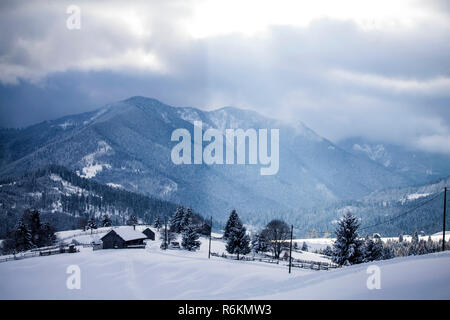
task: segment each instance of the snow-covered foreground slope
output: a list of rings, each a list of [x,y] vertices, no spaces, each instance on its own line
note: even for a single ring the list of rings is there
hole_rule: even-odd
[[[450,262],[450,252],[413,257],[401,258],[374,263],[381,269],[381,290],[368,290],[366,284],[367,280],[370,275],[366,273],[369,264],[360,265],[328,271],[313,271],[293,268],[293,273],[289,275],[285,266],[223,259],[217,257],[207,258],[207,240],[203,238],[201,250],[194,253],[178,250],[161,251],[159,247],[160,241],[152,241],[146,249],[105,250],[93,251],[89,248],[82,249],[80,253],[31,258],[22,260],[0,263],[0,299],[257,299],[432,299],[450,299],[450,273],[448,269]],[[69,276],[66,272],[69,265],[78,265],[81,271],[81,290],[67,290],[66,281]],[[222,251],[223,242],[213,240],[213,251]]]
[[[447,267],[450,262],[450,252],[414,256],[357,265],[326,272],[318,272],[301,277],[296,277],[292,281],[280,283],[273,293],[257,295],[252,298],[259,299],[450,299],[450,274]],[[368,267],[374,265],[379,266],[381,288],[369,290],[367,286],[367,280],[373,273],[368,273]]]

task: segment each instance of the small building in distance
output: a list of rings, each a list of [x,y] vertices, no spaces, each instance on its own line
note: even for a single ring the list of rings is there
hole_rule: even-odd
[[[145,248],[144,240],[147,239],[147,236],[141,232],[135,230],[131,227],[120,227],[122,228],[117,228],[110,231],[104,236],[101,239],[103,243],[103,249],[111,249],[134,248]]]
[[[179,249],[181,248],[179,242],[175,241],[173,241],[169,244],[169,248],[175,249]]]
[[[146,228],[142,233],[147,236],[147,239],[154,240],[155,240],[155,234],[150,228]]]

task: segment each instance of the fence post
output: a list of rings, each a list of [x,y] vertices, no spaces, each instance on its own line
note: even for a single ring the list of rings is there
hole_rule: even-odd
[[[291,225],[290,243],[289,262],[289,273],[291,273],[292,257],[292,249],[293,233],[293,225]]]

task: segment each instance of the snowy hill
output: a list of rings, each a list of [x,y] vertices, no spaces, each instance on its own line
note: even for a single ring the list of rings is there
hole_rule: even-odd
[[[59,230],[73,229],[86,226],[86,221],[91,217],[101,218],[102,215],[108,215],[115,224],[123,224],[131,213],[135,214],[139,219],[151,222],[156,218],[156,214],[170,216],[175,210],[177,205],[169,202],[135,193],[118,188],[104,185],[90,179],[86,179],[79,176],[63,167],[51,165],[41,169],[29,172],[22,176],[11,180],[0,181],[0,238],[4,238],[8,231],[12,230],[26,209],[35,208],[40,211],[43,221],[48,222]]]
[[[450,275],[447,270],[450,262],[450,252],[400,258],[336,269],[331,271],[316,271],[294,268],[292,274],[288,274],[286,266],[281,265],[223,259],[218,257],[207,258],[207,240],[203,238],[201,250],[195,253],[179,250],[163,251],[159,249],[160,241],[150,241],[146,249],[102,250],[94,251],[90,248],[82,248],[80,253],[31,258],[0,263],[0,299],[450,299]],[[80,266],[81,275],[81,290],[68,290],[66,286],[67,277],[66,268],[72,265]],[[380,267],[381,289],[369,290],[366,285],[368,277],[367,268],[373,265]],[[223,242],[213,240],[213,250],[219,251]]]
[[[232,208],[238,209],[242,215],[250,216],[261,211],[269,212],[295,208],[310,208],[322,203],[348,199],[358,199],[374,191],[388,187],[406,186],[412,182],[406,177],[395,173],[373,161],[350,154],[314,132],[302,123],[284,123],[264,117],[254,112],[228,107],[208,112],[193,108],[171,107],[151,98],[134,97],[108,105],[96,111],[45,122],[19,130],[0,130],[0,173],[2,177],[18,174],[50,164],[59,164],[77,172],[81,176],[127,190],[190,206],[205,214],[211,214],[218,219],[224,219]],[[170,141],[171,133],[178,128],[185,128],[192,133],[194,120],[202,120],[204,129],[211,128],[223,129],[274,128],[280,129],[280,168],[278,174],[273,176],[260,176],[259,166],[191,165],[176,166],[170,159],[170,152],[175,143]]]

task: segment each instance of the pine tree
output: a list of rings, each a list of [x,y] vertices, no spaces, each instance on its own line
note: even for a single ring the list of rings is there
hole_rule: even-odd
[[[208,236],[211,234],[211,226],[209,221],[204,220],[201,226],[197,231],[199,233],[203,235]]]
[[[52,227],[49,223],[44,223],[42,226],[40,234],[41,234],[40,241],[42,246],[49,246],[54,244],[56,240],[55,229],[56,228]]]
[[[266,239],[262,233],[257,233],[259,234],[255,234],[252,239],[251,246],[252,251],[256,253],[262,253],[268,250],[269,246],[268,244],[268,240]]]
[[[185,228],[182,234],[182,247],[186,249],[186,250],[193,251],[199,249],[200,245],[199,236],[191,224],[186,227]]]
[[[42,246],[40,239],[41,235],[41,229],[42,225],[40,219],[40,215],[38,211],[36,210],[31,210],[27,209],[26,211],[25,209],[22,219],[23,223],[26,225],[31,235],[31,239],[32,243],[38,247]]]
[[[105,227],[110,227],[112,226],[112,222],[108,215],[104,214],[106,215],[103,215],[102,226]]]
[[[223,239],[226,240],[227,240],[230,234],[232,228],[235,226],[236,222],[239,218],[237,214],[236,210],[233,209],[228,219],[224,229]]]
[[[333,251],[331,247],[331,246],[328,245],[323,251],[323,254],[327,256],[331,256],[330,257],[333,255]]]
[[[302,251],[308,252],[308,246],[306,242],[303,242],[303,244],[301,250]]]
[[[415,231],[412,237],[411,242],[411,243],[416,244],[420,241],[419,240],[418,231]]]
[[[432,253],[437,251],[437,248],[434,241],[432,240],[431,236],[429,236],[426,244],[427,251],[428,253]]]
[[[410,243],[408,251],[408,255],[414,255],[418,254],[419,248],[419,238],[418,233],[419,232],[415,231],[411,239],[411,243]]]
[[[421,255],[426,254],[428,253],[427,246],[425,241],[421,239],[418,243],[417,246],[417,250],[416,254]]]
[[[160,216],[158,215],[155,220],[153,225],[159,232],[159,230],[162,226],[161,219],[160,221]]]
[[[31,214],[31,219],[29,227],[31,234],[32,238],[32,242],[38,247],[42,246],[40,238],[41,236],[41,231],[42,225],[40,219],[40,215],[38,211],[37,210],[33,210]]]
[[[183,217],[182,224],[183,229],[182,234],[182,247],[186,249],[186,250],[193,251],[197,250],[200,246],[199,236],[195,230],[193,225],[192,222],[192,210],[188,209],[186,213]]]
[[[359,224],[356,217],[354,217],[349,211],[339,222],[338,226],[336,230],[336,240],[333,245],[333,250],[332,261],[340,265],[350,265],[354,264],[361,263],[363,259],[362,242],[359,238],[358,231]]]
[[[14,234],[14,239],[15,249],[18,251],[23,251],[28,250],[33,247],[31,232],[28,229],[23,220],[24,219],[20,219],[17,226],[16,230]]]
[[[184,214],[181,220],[180,229],[181,233],[182,232],[188,227],[192,224],[193,215],[192,210],[191,208],[188,208]]]
[[[251,250],[256,253],[258,253],[258,234],[254,234],[251,238]]]
[[[237,254],[237,258],[239,261],[239,255],[242,254],[244,255],[250,253],[250,241],[249,237],[246,233],[246,228],[242,224],[242,223],[236,213],[236,218],[233,227],[229,230],[226,247],[227,252],[231,254]]]
[[[182,223],[184,215],[184,207],[181,205],[179,205],[171,218],[169,222],[171,232],[180,233],[182,230]]]
[[[381,245],[383,245],[382,258],[384,260],[391,259],[395,257],[395,248],[393,244],[394,242],[391,240],[389,240],[385,243]]]
[[[132,213],[129,217],[129,218],[126,223],[130,226],[134,226],[138,224],[138,220],[136,216],[133,214]]]
[[[93,230],[93,229],[97,229],[97,225],[94,217],[91,217],[88,221],[86,227],[86,229],[91,229],[91,234]]]
[[[383,256],[383,246],[381,240],[377,239],[372,239],[370,238],[365,241],[363,250],[364,254],[364,262],[368,262],[377,260],[381,260]]]

